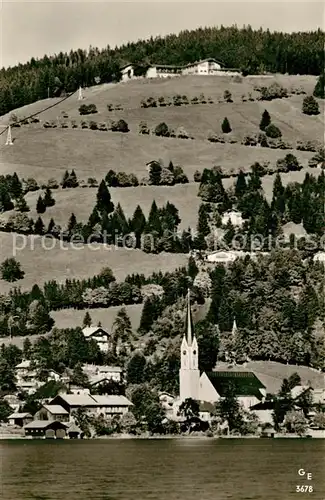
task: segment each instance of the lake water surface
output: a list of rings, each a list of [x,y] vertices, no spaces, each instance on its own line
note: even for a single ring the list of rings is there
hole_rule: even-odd
[[[0,500],[154,500],[281,500],[300,499],[325,500],[325,444],[323,440],[285,439],[189,439],[129,440],[113,439],[109,440],[79,441],[16,440],[0,441]],[[313,485],[314,493],[296,493],[296,485]],[[298,469],[302,469],[313,474],[312,482],[299,476]]]

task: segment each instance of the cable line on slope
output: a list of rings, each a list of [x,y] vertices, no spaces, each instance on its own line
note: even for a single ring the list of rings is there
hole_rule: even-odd
[[[58,102],[47,107],[39,112],[34,113],[14,123],[19,124],[27,120],[28,119],[32,118],[35,116],[39,115],[52,108],[60,104],[75,94],[79,91],[79,89],[65,97]],[[9,126],[9,124],[1,133],[0,131],[0,136],[8,130]]]

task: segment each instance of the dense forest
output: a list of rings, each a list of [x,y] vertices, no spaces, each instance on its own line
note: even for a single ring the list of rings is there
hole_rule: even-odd
[[[120,80],[120,67],[129,62],[138,63],[145,66],[152,63],[175,64],[184,64],[209,57],[214,57],[224,63],[227,68],[240,68],[244,74],[257,74],[265,71],[295,74],[309,74],[318,75],[322,73],[324,68],[324,32],[320,30],[313,32],[286,33],[254,30],[249,26],[240,29],[235,26],[226,28],[221,26],[180,32],[177,36],[173,34],[163,38],[158,37],[127,44],[113,49],[108,46],[102,50],[90,47],[88,51],[80,49],[51,56],[45,55],[40,61],[32,58],[28,63],[0,70],[0,116],[16,108],[49,97],[58,96],[66,92],[75,91],[79,85],[88,86]]]

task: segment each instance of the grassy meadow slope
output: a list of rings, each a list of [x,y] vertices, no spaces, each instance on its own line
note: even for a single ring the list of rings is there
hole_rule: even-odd
[[[123,248],[117,249],[113,246],[97,245],[96,244],[80,247],[56,240],[49,239],[47,242],[49,249],[53,243],[54,248],[48,250],[44,249],[41,238],[36,236],[15,235],[15,233],[1,233],[0,250],[0,263],[6,258],[13,255],[13,247],[15,239],[17,248],[24,246],[23,250],[16,252],[16,258],[21,264],[22,268],[25,272],[25,277],[16,284],[23,289],[29,289],[36,283],[41,286],[47,281],[54,279],[61,283],[68,279],[78,278],[83,279],[99,273],[103,267],[111,267],[117,280],[123,280],[128,274],[137,273],[142,273],[149,275],[160,269],[165,272],[186,264],[188,257],[184,254],[175,254],[161,253],[157,255],[144,253],[140,250],[130,250]],[[0,280],[0,293],[8,293],[13,284]]]

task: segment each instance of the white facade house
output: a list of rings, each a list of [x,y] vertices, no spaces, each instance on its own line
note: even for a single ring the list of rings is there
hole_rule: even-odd
[[[319,252],[314,255],[313,260],[314,262],[318,262],[325,263],[325,252]]]
[[[170,77],[179,76],[182,74],[181,67],[176,66],[172,65],[153,65],[148,68],[146,75],[146,78],[166,78]]]
[[[84,394],[62,394],[58,395],[49,402],[48,406],[58,405],[65,409],[69,413],[70,421],[73,420],[73,411],[79,408],[84,408],[94,415],[102,415],[107,416],[122,415],[128,412],[133,405],[124,395],[91,395],[89,392]]]
[[[101,327],[97,326],[91,326],[89,327],[85,327],[82,331],[84,335],[87,340],[94,339],[97,343],[101,351],[106,352],[109,350],[110,342],[110,335],[106,330]]]
[[[19,389],[29,394],[33,394],[38,388],[42,386],[45,382],[38,379],[37,369],[33,368],[30,360],[24,360],[15,367],[16,380],[17,380],[16,384]],[[47,374],[47,382],[51,380],[59,381],[62,380],[61,375],[54,370],[50,369]]]
[[[121,382],[122,378],[122,368],[118,366],[107,366],[91,365],[83,365],[83,369],[84,373],[88,376],[91,385],[96,385],[102,382],[112,380],[117,382]]]

